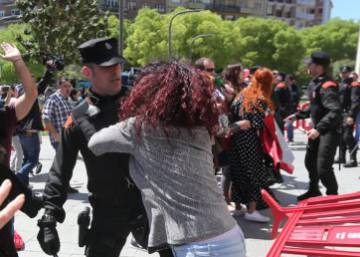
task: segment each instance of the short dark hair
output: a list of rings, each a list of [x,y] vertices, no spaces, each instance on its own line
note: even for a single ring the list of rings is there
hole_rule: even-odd
[[[71,80],[67,77],[63,76],[59,78],[57,82],[57,86],[59,86],[63,83],[66,82],[70,82],[71,84]]]

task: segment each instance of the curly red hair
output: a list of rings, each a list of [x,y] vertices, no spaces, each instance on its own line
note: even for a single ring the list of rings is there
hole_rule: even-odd
[[[188,64],[173,61],[169,63],[163,62],[158,62],[150,64],[144,68],[137,78],[130,94],[123,102],[121,106],[120,115],[121,119],[125,119],[136,115],[136,127],[139,134],[141,126],[144,122],[149,123],[153,128],[160,127],[166,131],[166,127],[171,127],[186,128],[190,129],[201,126],[206,128],[210,133],[214,133],[218,122],[218,113],[215,101],[212,96],[213,92],[213,82],[201,72]]]
[[[259,104],[259,100],[260,100],[266,103],[268,107],[273,108],[272,100],[271,99],[273,88],[273,84],[274,78],[271,70],[267,68],[259,68],[255,73],[252,78],[250,85],[246,88],[240,93],[244,98],[243,103],[243,108],[245,112],[253,112],[254,108],[260,111],[265,112]]]

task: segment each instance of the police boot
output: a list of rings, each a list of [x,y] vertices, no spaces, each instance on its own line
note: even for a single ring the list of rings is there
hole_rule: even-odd
[[[311,189],[311,187],[308,191],[301,195],[297,197],[297,200],[300,201],[313,197],[320,196],[322,195],[318,188],[316,189]]]

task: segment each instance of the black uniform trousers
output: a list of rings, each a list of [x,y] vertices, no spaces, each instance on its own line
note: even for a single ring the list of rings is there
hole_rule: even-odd
[[[334,195],[338,194],[338,186],[334,172],[332,167],[334,160],[334,158],[339,141],[340,137],[339,133],[334,130],[333,131],[329,131],[324,134],[320,135],[317,139],[313,140],[309,139],[306,152],[305,159],[305,166],[309,172],[310,184],[309,190],[314,191],[319,190],[319,179],[326,188],[326,195]]]
[[[132,220],[127,219],[128,215],[118,208],[114,208],[102,206],[99,208],[93,206],[94,209],[93,214],[93,218],[87,244],[85,251],[85,255],[88,257],[118,257],[127,240],[128,235],[132,233],[137,243],[146,249],[148,239],[149,229],[146,215],[140,215]],[[159,253],[160,257],[173,257],[171,249],[160,250]]]
[[[350,153],[355,148],[356,144],[356,142],[353,133],[354,125],[351,125],[343,124],[342,130],[343,128],[343,133],[341,138],[342,142],[340,144],[339,155],[339,159],[345,160],[346,154],[346,149],[348,149]],[[356,155],[357,151],[353,151],[352,155],[350,157],[351,160],[356,160]]]

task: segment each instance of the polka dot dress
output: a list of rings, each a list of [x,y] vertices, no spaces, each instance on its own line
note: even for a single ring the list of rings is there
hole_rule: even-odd
[[[237,132],[232,138],[230,156],[230,167],[232,183],[236,190],[233,190],[232,201],[247,204],[252,201],[257,201],[257,208],[267,208],[266,204],[262,199],[260,191],[263,188],[270,186],[270,176],[266,169],[263,160],[263,152],[258,131],[263,128],[263,121],[266,113],[257,111],[254,107],[253,113],[241,113],[242,98],[236,100],[232,103],[231,110],[233,119],[232,122],[246,119],[251,121],[251,127],[249,130]],[[267,108],[264,102],[258,102],[265,111]]]

